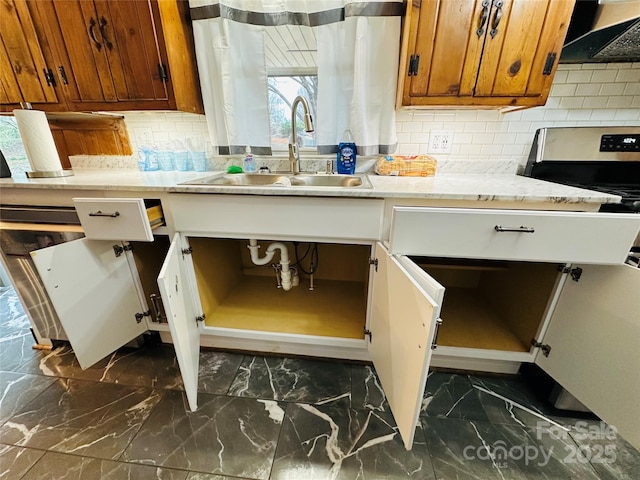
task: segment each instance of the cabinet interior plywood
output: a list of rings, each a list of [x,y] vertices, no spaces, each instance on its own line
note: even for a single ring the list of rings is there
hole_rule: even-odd
[[[439,332],[438,344],[444,346],[485,349],[520,352],[528,352],[530,348],[529,344],[521,341],[504,320],[495,310],[482,293],[475,289],[455,288],[447,288],[441,314],[443,322]]]
[[[193,249],[193,261],[201,304],[206,317],[205,326],[242,329],[283,333],[361,339],[366,319],[367,285],[369,265],[367,259],[371,247],[358,245],[319,244],[319,267],[314,279],[315,290],[308,291],[309,279],[301,274],[300,285],[288,291],[278,289],[274,272],[269,266],[256,266],[251,263],[247,251],[248,240],[240,240],[201,238],[190,238],[189,243]],[[292,264],[295,260],[291,243],[285,242],[288,246]],[[269,242],[259,242],[262,246],[260,253],[261,258]],[[280,261],[277,253],[272,262]]]
[[[232,328],[295,334],[362,339],[366,315],[366,298],[363,294],[363,285],[357,282],[325,281],[316,283],[314,291],[310,291],[304,283],[287,292],[277,288],[275,278],[245,276],[233,288],[217,309],[206,315],[206,326]]]
[[[443,322],[440,332],[439,344],[450,346],[524,352],[530,351],[530,341],[535,337],[546,312],[547,304],[558,277],[558,272],[555,264],[525,262],[486,262],[470,261],[467,267],[459,260],[450,265],[445,262],[429,264],[422,259],[420,266],[447,288],[441,315]]]
[[[148,299],[150,294],[160,295],[157,279],[170,246],[169,238],[166,236],[156,236],[153,242],[130,242],[133,248],[133,252],[137,270],[139,275],[146,298]]]

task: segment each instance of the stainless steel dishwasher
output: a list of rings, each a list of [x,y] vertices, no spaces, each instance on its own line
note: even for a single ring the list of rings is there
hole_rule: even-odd
[[[35,268],[29,252],[50,246],[85,237],[74,207],[54,207],[10,206],[2,205],[0,209],[0,247],[3,262],[15,289],[30,319],[37,343],[41,345],[51,345],[51,340],[69,340],[61,324]]]

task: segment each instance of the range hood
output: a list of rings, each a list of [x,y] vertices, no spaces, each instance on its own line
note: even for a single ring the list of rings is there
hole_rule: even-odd
[[[573,13],[565,44],[561,53],[560,63],[629,62],[640,61],[640,0],[578,0]]]

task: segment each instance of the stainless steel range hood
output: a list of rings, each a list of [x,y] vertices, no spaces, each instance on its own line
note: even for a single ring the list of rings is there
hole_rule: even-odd
[[[560,63],[567,63],[626,62],[640,61],[640,0],[577,0],[566,41],[561,54]]]

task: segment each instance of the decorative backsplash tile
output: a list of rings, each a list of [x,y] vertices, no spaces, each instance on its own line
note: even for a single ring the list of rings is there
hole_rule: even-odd
[[[506,113],[495,110],[441,110],[435,109],[397,111],[398,154],[427,154],[430,130],[444,129],[453,131],[452,153],[448,154],[432,154],[448,170],[451,161],[499,162],[511,166],[525,163],[536,128],[542,127],[608,125],[617,126],[640,125],[640,63],[620,63],[616,64],[564,64],[559,66],[546,106]],[[177,112],[124,112],[134,152],[143,143],[192,138],[208,143],[207,124],[204,116]],[[212,161],[212,168],[233,162],[228,157]],[[324,168],[324,159],[309,166],[313,171]],[[279,160],[265,160],[265,163],[280,167]]]

